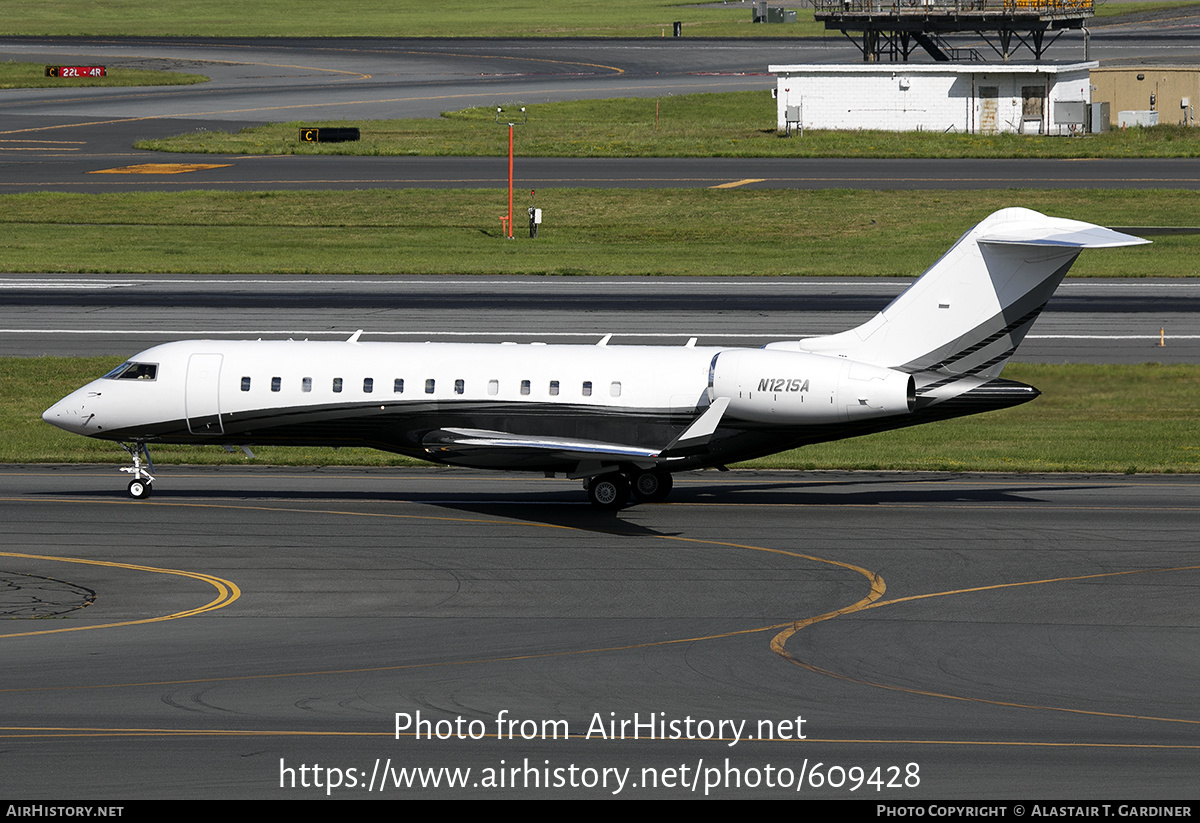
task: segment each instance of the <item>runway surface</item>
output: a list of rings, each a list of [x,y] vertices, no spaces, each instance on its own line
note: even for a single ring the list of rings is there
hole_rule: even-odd
[[[768,342],[835,333],[867,321],[911,282],[899,279],[715,278],[662,278],[310,277],[306,276],[204,277],[97,275],[0,276],[0,347],[9,354],[28,356],[130,355],[164,341],[211,337],[229,339],[283,338],[344,339],[361,327],[365,340],[421,341],[591,343],[610,333],[614,344],[682,345],[695,336],[702,345],[759,346]],[[1200,362],[1200,284],[1185,280],[1140,279],[1120,281],[1076,280],[1061,286],[1017,354],[1025,362]]]
[[[5,610],[46,619],[5,622],[2,672],[6,794],[17,797],[324,797],[330,777],[300,767],[340,769],[343,787],[328,790],[338,798],[379,793],[380,770],[390,769],[383,795],[918,798],[1187,798],[1193,791],[1200,746],[1194,684],[1200,675],[1200,571],[1195,554],[1196,479],[1180,477],[946,476],[945,474],[684,474],[670,505],[641,506],[615,515],[593,512],[573,482],[449,470],[166,469],[151,503],[126,502],[117,472],[99,467],[5,467],[0,472]],[[395,789],[399,768],[471,769],[464,788]],[[428,740],[394,735],[397,712],[482,738]],[[600,738],[610,720],[662,721],[649,740]],[[487,770],[518,766],[517,786],[486,790]],[[542,740],[543,721],[566,721],[570,739]],[[816,788],[814,773],[846,786]],[[536,724],[498,727],[497,717]]]

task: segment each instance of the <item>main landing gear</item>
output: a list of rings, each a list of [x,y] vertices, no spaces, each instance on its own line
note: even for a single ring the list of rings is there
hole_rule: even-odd
[[[155,469],[147,447],[143,441],[130,444],[123,443],[119,444],[131,455],[133,467],[122,467],[121,471],[133,475],[133,479],[129,483],[127,487],[128,494],[135,499],[148,499],[151,495],[154,478],[151,472]],[[142,454],[149,467],[149,471],[142,466]]]
[[[655,502],[665,499],[674,485],[670,472],[633,470],[628,472],[624,471],[616,471],[594,476],[587,481],[586,486],[589,502],[601,509],[616,510],[627,504],[631,494],[636,502]]]

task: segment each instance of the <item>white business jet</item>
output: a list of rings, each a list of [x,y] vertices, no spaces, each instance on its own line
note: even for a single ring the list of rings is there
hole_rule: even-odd
[[[1036,398],[1037,389],[998,376],[1081,250],[1134,245],[1149,241],[1095,225],[1011,207],[994,213],[969,231],[917,281],[871,320],[842,334],[769,344],[761,349],[682,347],[608,345],[610,335],[595,345],[362,343],[359,331],[344,342],[193,340],[154,346],[63,399],[44,413],[44,421],[73,433],[119,442],[131,455],[129,495],[149,498],[154,480],[149,444],[365,446],[457,466],[559,473],[584,481],[592,504],[617,509],[630,501],[660,501],[670,492],[673,472],[727,464],[810,444],[1013,406]]]

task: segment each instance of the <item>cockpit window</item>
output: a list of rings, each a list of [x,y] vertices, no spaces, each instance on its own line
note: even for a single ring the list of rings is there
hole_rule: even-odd
[[[157,364],[145,363],[139,363],[131,361],[127,361],[101,378],[104,379],[137,380],[155,380],[157,375]]]

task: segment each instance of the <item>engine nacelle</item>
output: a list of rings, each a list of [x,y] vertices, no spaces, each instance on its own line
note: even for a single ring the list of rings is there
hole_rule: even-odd
[[[781,424],[823,424],[908,414],[915,407],[915,383],[911,374],[841,358],[802,352],[758,349],[724,351],[715,356],[710,366],[709,391],[710,401],[722,397],[730,398],[726,416],[742,420]]]

